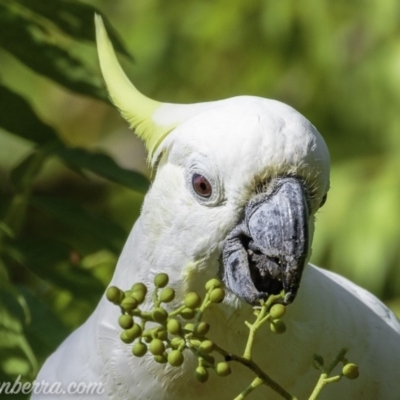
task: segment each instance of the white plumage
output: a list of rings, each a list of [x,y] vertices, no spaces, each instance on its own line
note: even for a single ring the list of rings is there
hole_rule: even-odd
[[[141,135],[148,144],[152,124],[160,136],[151,143],[152,163],[158,167],[155,179],[145,200],[141,214],[130,235],[120,258],[111,283],[127,290],[133,282],[142,281],[150,285],[156,273],[167,272],[179,299],[188,291],[202,291],[207,280],[218,275],[221,268],[221,256],[227,236],[242,219],[246,208],[261,186],[268,191],[268,185],[283,177],[296,177],[304,184],[307,197],[309,246],[305,249],[309,258],[313,232],[314,216],[329,187],[329,155],[323,140],[315,128],[302,116],[290,107],[278,102],[255,97],[244,96],[216,102],[184,106],[154,103],[148,109],[141,103],[138,107],[148,111],[146,132]],[[349,348],[348,357],[359,365],[360,377],[354,381],[343,380],[327,387],[320,398],[327,400],[349,399],[378,400],[398,400],[400,396],[400,324],[394,315],[374,296],[338,275],[307,264],[304,270],[299,291],[285,318],[287,332],[283,335],[272,335],[266,326],[259,331],[254,350],[255,360],[269,375],[300,400],[308,398],[319,374],[312,366],[312,354],[320,353],[329,363],[343,347]],[[106,393],[92,397],[97,399],[150,400],[233,399],[250,383],[254,375],[239,364],[232,364],[233,374],[223,379],[210,375],[210,380],[203,385],[194,379],[195,359],[189,356],[180,369],[154,362],[148,353],[143,359],[132,357],[130,347],[119,340],[118,309],[104,298],[86,323],[70,336],[46,362],[37,380],[60,381],[66,386],[71,382],[102,382]],[[210,308],[205,318],[211,325],[210,338],[233,352],[242,353],[248,330],[243,321],[252,317],[252,308],[228,287],[228,294],[222,306]],[[135,109],[135,97],[119,103],[103,63],[103,71],[112,98],[127,119],[143,125],[145,118],[130,118],[128,114]],[[202,199],[193,192],[191,177],[195,173],[205,176],[212,183],[213,192],[210,198]],[[266,386],[256,389],[249,399],[280,399]],[[99,37],[104,39],[105,31],[98,19]],[[33,399],[49,399],[53,397],[36,395]],[[100,42],[100,60],[103,55]]]

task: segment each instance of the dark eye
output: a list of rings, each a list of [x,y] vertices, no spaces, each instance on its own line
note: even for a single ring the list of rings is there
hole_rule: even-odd
[[[207,198],[211,196],[212,192],[212,187],[208,180],[203,176],[199,174],[194,174],[192,178],[192,182],[193,188],[197,194],[203,197]]]

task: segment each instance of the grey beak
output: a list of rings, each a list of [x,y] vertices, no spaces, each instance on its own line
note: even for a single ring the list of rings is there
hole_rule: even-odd
[[[244,219],[231,231],[225,242],[222,255],[223,279],[227,287],[237,295],[251,304],[256,304],[260,299],[265,299],[270,295],[280,293],[283,289],[285,293],[284,303],[291,303],[295,297],[300,284],[301,276],[308,257],[309,247],[309,238],[308,223],[309,215],[307,199],[302,182],[295,178],[278,178],[271,184],[268,192],[259,194],[249,202],[245,209]]]

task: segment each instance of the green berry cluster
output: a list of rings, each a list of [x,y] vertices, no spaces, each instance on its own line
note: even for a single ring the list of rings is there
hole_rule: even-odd
[[[220,281],[216,279],[209,280],[205,285],[206,293],[203,300],[196,292],[187,293],[184,297],[183,302],[175,309],[168,311],[164,304],[172,302],[175,298],[175,290],[171,287],[167,287],[169,280],[168,274],[160,273],[154,277],[153,309],[149,311],[143,311],[139,308],[148,294],[148,288],[142,283],[135,283],[130,290],[124,291],[114,286],[108,288],[106,292],[107,299],[114,304],[120,306],[121,314],[117,322],[122,329],[120,337],[123,342],[129,344],[133,343],[132,354],[137,357],[143,357],[147,352],[151,353],[155,361],[162,364],[167,363],[174,367],[180,367],[184,361],[184,351],[192,351],[198,357],[198,366],[195,372],[196,379],[201,382],[206,382],[208,378],[210,369],[214,370],[217,375],[222,377],[231,374],[231,369],[229,363],[225,361],[216,362],[211,353],[215,351],[216,345],[206,336],[210,329],[210,325],[202,319],[204,311],[213,304],[221,303],[225,296],[225,292]],[[151,328],[146,328],[146,323],[153,323]]]
[[[286,325],[283,320],[287,307],[282,303],[286,293],[272,295],[265,301],[261,301],[259,306],[254,307],[255,319],[254,323],[244,322],[249,329],[249,336],[242,356],[230,353],[208,338],[211,325],[202,320],[204,311],[213,304],[222,303],[226,294],[219,279],[211,279],[205,285],[204,299],[196,292],[187,293],[179,305],[172,307],[170,303],[175,300],[175,289],[168,287],[169,277],[166,273],[158,273],[154,279],[154,289],[151,300],[153,307],[150,311],[144,311],[140,308],[148,296],[148,288],[142,283],[135,283],[130,290],[124,291],[114,286],[107,288],[106,295],[107,299],[120,308],[121,314],[118,319],[118,323],[122,330],[120,337],[123,342],[132,345],[132,354],[137,358],[150,353],[156,362],[178,368],[185,362],[185,352],[193,352],[199,361],[194,375],[198,381],[203,383],[208,380],[210,371],[214,371],[218,376],[223,377],[231,374],[231,362],[238,362],[252,370],[257,375],[254,380],[237,398],[243,399],[260,385],[265,384],[285,398],[298,400],[272,379],[253,361],[252,352],[256,332],[265,322],[269,323],[270,330],[277,335],[286,332]],[[311,395],[308,400],[316,400],[322,390],[327,384],[339,381],[343,377],[354,380],[360,375],[356,364],[348,362],[345,356],[347,349],[342,349],[332,363],[327,368],[321,355],[314,355],[314,365],[322,373]],[[329,375],[339,363],[344,364],[340,375],[334,376]],[[217,356],[223,360],[217,361]]]

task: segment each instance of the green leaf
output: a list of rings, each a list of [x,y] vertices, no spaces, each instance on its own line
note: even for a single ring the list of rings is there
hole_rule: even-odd
[[[7,285],[9,281],[9,277],[8,272],[2,260],[0,258],[0,285],[3,286]]]
[[[26,336],[32,349],[39,361],[44,361],[58,346],[67,336],[71,331],[64,325],[47,304],[34,295],[24,287],[20,287],[19,289],[29,305],[31,312],[31,323],[25,327]]]
[[[51,33],[47,32],[44,26],[39,24],[37,18],[29,14],[20,14],[12,7],[6,6],[0,3],[0,45],[12,54],[23,63],[34,71],[49,78],[75,92],[93,97],[108,102],[108,98],[99,75],[90,70],[84,63],[73,56],[64,48],[54,43],[54,38]]]
[[[9,278],[7,270],[3,262],[0,258],[0,288],[1,292],[6,293],[14,298],[15,301],[19,304],[20,310],[22,310],[25,323],[29,323],[31,320],[30,310],[28,305],[23,295],[18,291],[14,285],[9,282]]]
[[[14,232],[7,224],[2,221],[0,221],[0,237],[2,232],[5,236],[9,238],[13,238],[15,237],[15,233]],[[1,271],[1,262],[0,264],[0,270]],[[2,276],[1,272],[0,271],[0,277]]]
[[[115,161],[109,156],[105,154],[97,152],[93,152],[83,149],[66,147],[59,139],[56,132],[53,128],[41,121],[34,111],[29,103],[22,97],[4,86],[0,85],[0,101],[2,106],[0,108],[0,126],[10,132],[40,145],[46,145],[46,151],[51,151],[62,159],[72,167],[89,170],[103,177],[128,187],[138,192],[145,193],[148,189],[149,185],[149,181],[140,173],[125,169],[117,165]],[[14,171],[14,178],[18,183],[27,166],[31,165],[32,160],[30,158],[35,156],[30,156]]]
[[[83,242],[88,242],[98,249],[105,247],[116,253],[120,252],[126,237],[126,232],[120,226],[113,222],[102,217],[92,214],[81,206],[80,204],[71,200],[51,197],[31,196],[31,204],[41,209],[55,218],[64,225],[73,229],[77,236],[79,236]]]
[[[138,192],[145,193],[149,187],[149,182],[146,177],[139,173],[134,171],[125,169],[117,165],[115,161],[109,156],[102,153],[90,151],[80,148],[60,147],[54,152],[68,164],[72,166],[89,170],[112,181],[119,183],[132,189]]]
[[[36,0],[17,0],[18,3],[40,15],[47,18],[59,28],[69,35],[79,40],[86,40],[94,42],[95,38],[94,17],[95,13],[101,14],[111,40],[116,50],[120,52],[131,59],[133,59],[123,44],[116,31],[105,16],[96,8],[91,5],[68,0],[54,0],[50,1]]]
[[[36,359],[25,337],[23,330],[23,324],[18,311],[19,306],[13,295],[5,292],[0,292],[0,382],[12,381],[20,374],[24,380],[33,378],[37,369],[37,364]]]
[[[322,356],[318,354],[314,354],[313,357],[313,364],[314,368],[319,369],[317,370],[322,370],[324,365],[324,360]]]
[[[28,189],[33,185],[34,180],[40,171],[44,163],[48,157],[48,152],[43,149],[37,149],[26,156],[17,166],[13,168],[10,174],[11,180],[17,189],[21,190]]]
[[[23,225],[25,219],[30,196],[35,180],[48,156],[48,151],[49,145],[46,150],[46,147],[37,149],[24,158],[10,173],[11,179],[14,185],[14,194],[12,200],[9,205],[6,213],[3,218],[3,223],[12,229],[14,234],[18,235],[20,230]]]
[[[0,101],[1,105],[0,110],[0,126],[6,130],[23,138],[38,144],[42,144],[59,141],[56,133],[51,127],[40,120],[37,116],[29,103],[22,97],[4,86],[0,85]],[[1,5],[0,7],[0,20],[1,18]],[[0,23],[0,32],[1,30],[1,21]]]
[[[66,289],[72,293],[74,297],[78,297],[90,301],[94,304],[98,301],[101,295],[104,291],[104,286],[90,271],[70,262],[70,256],[73,250],[72,247],[58,239],[48,239],[36,238],[34,239],[18,239],[13,244],[13,250],[10,255],[18,253],[18,262],[22,264],[27,268],[43,279],[52,283],[61,288]]]

